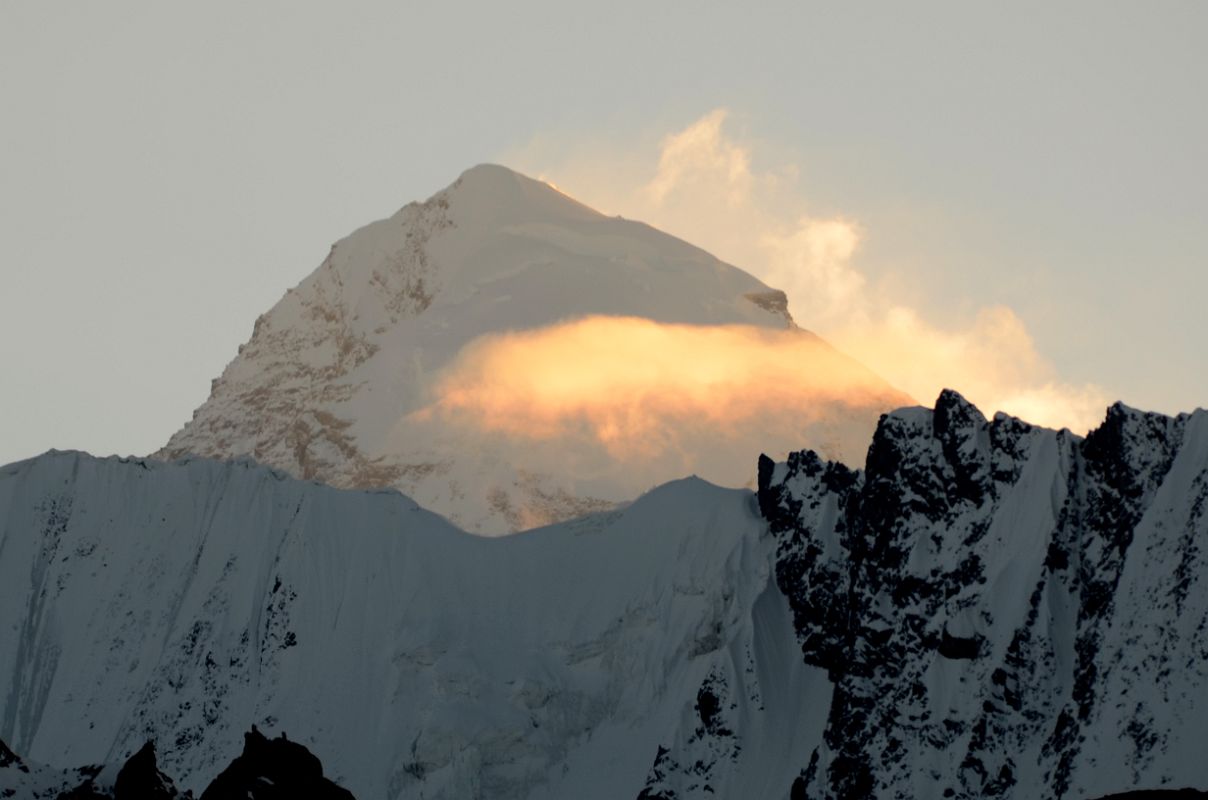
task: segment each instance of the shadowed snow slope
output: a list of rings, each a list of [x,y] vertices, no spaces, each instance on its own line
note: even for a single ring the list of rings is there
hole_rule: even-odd
[[[163,770],[195,791],[238,754],[240,735],[254,724],[268,732],[284,731],[322,756],[326,774],[362,798],[636,797],[660,744],[693,719],[699,685],[711,675],[758,697],[760,680],[794,691],[772,711],[745,703],[743,713],[775,720],[789,735],[773,753],[809,750],[821,730],[793,725],[806,700],[830,693],[824,676],[780,652],[791,639],[787,603],[769,582],[770,556],[751,494],[687,479],[662,486],[623,510],[498,540],[467,535],[393,490],[349,491],[297,480],[251,462],[99,460],[83,454],[54,452],[0,469],[0,740],[34,761],[57,765],[119,762],[149,739],[155,741]],[[775,787],[792,779],[793,761],[781,758],[779,772],[755,749],[734,765]]]
[[[752,466],[759,452],[792,440],[858,463],[880,413],[911,400],[791,321],[782,292],[684,242],[640,223],[601,215],[542,183],[497,166],[477,166],[424,203],[414,203],[336,243],[320,266],[257,321],[251,338],[212,386],[211,396],[156,456],[250,457],[298,476],[342,487],[395,487],[470,531],[503,533],[607,509],[671,478],[697,473],[724,485],[753,485]],[[723,408],[709,426],[701,427],[702,408],[683,398],[696,382],[714,398],[726,393],[735,409],[755,409],[742,420]],[[548,405],[575,371],[593,376],[589,396]],[[619,445],[641,443],[652,429],[661,432],[657,458]],[[758,389],[779,386],[798,400],[757,404]],[[761,364],[760,374],[729,385],[743,363]],[[702,327],[728,326],[708,339],[693,334]],[[655,418],[634,427],[635,416],[654,408]],[[568,348],[577,331],[587,345]],[[587,319],[588,328],[558,327]]]

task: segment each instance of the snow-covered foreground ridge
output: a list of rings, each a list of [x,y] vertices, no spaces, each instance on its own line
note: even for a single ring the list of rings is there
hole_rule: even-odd
[[[900,409],[881,420],[863,473],[798,452],[785,463],[761,462],[758,495],[689,479],[659,487],[626,509],[501,539],[470,537],[393,491],[346,491],[301,481],[249,462],[100,460],[76,453],[53,453],[0,470],[0,738],[25,757],[54,766],[118,761],[154,738],[164,771],[194,789],[236,754],[240,733],[254,724],[270,733],[284,730],[322,757],[325,773],[360,798],[617,798],[1093,797],[1140,788],[1208,787],[1208,764],[1197,755],[1208,720],[1208,595],[1202,542],[1208,534],[1208,413],[1168,418],[1116,406],[1086,440],[1001,417],[989,422],[956,394],[944,393],[934,409]]]
[[[762,647],[779,648],[791,639],[786,605],[769,583],[769,551],[751,494],[689,479],[662,486],[622,511],[498,540],[466,534],[392,490],[351,491],[300,481],[259,465],[194,459],[171,464],[53,452],[0,470],[0,740],[32,761],[55,765],[119,762],[150,738],[157,742],[161,767],[183,787],[197,789],[237,755],[241,734],[255,724],[268,733],[284,731],[322,757],[326,774],[360,798],[618,797],[638,794],[657,750],[692,716],[697,687],[710,674],[742,676]],[[769,787],[792,779],[787,749],[780,774],[768,775]],[[752,625],[756,607],[764,609],[764,631]],[[788,659],[789,674],[806,671]]]

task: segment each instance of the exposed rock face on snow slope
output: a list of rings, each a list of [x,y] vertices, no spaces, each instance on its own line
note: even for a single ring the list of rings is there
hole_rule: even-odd
[[[779,732],[763,753],[753,748],[725,767],[773,796],[796,775],[796,758],[817,743],[830,691],[824,672],[804,666],[794,651],[787,603],[771,583],[770,545],[749,491],[720,489],[691,478],[658,488],[621,511],[501,539],[467,535],[393,491],[346,491],[302,481],[251,463],[98,460],[79,453],[52,453],[0,469],[0,740],[34,761],[55,765],[120,762],[150,739],[157,745],[161,769],[195,793],[238,754],[240,735],[254,724],[271,734],[284,730],[323,758],[324,773],[360,798],[612,798],[638,795],[659,747],[696,719],[697,690],[705,680],[725,682],[747,725]]]
[[[251,457],[300,477],[343,487],[395,487],[468,530],[500,534],[609,508],[669,479],[695,472],[724,485],[753,485],[755,457],[790,440],[859,463],[880,412],[913,401],[791,322],[784,294],[691,245],[642,224],[599,214],[546,185],[497,166],[474,167],[424,203],[412,203],[388,219],[372,223],[335,244],[321,265],[257,321],[251,338],[213,385],[211,396],[156,456],[169,459],[189,454],[220,458]],[[458,416],[442,413],[435,387],[470,344],[513,331],[530,331],[583,318],[628,319],[677,326],[744,326],[792,340],[791,355],[772,362],[767,369],[817,380],[818,396],[791,408],[778,400],[779,418],[765,412],[736,425],[730,412],[698,429],[691,413],[675,438],[618,463],[616,443],[674,427],[662,418],[635,431],[616,432],[659,402],[673,404],[685,381],[665,378],[640,398],[632,382],[613,385],[601,378],[596,400],[612,396],[623,405],[602,422],[583,422],[574,413],[592,398],[563,403],[557,433],[499,431],[500,424],[565,387],[545,385],[508,405],[492,419],[475,406]],[[641,364],[646,353],[670,348],[660,329],[640,329],[625,347],[614,326],[599,322],[582,335],[610,340],[569,352],[550,370],[582,368],[595,375],[589,352],[630,361],[616,366],[627,375],[664,372],[668,364]],[[478,402],[495,401],[508,384],[509,374],[531,369],[531,349],[516,345],[503,363],[492,362]],[[672,330],[679,348],[670,366],[716,355],[722,348],[710,340],[693,346],[691,331]],[[707,375],[699,379],[715,398],[717,382]],[[760,386],[784,384],[759,374]],[[753,401],[738,394],[738,412]],[[733,374],[735,362],[715,371]],[[765,341],[751,351],[770,353]]]
[[[909,408],[889,415],[878,428],[864,473],[822,462],[809,451],[793,455],[786,464],[761,463],[759,501],[777,539],[776,578],[793,605],[797,637],[806,662],[828,670],[836,687],[823,744],[801,756],[802,777],[793,797],[1095,797],[1134,788],[1208,787],[1208,762],[1201,755],[1208,717],[1208,413],[1170,418],[1113,405],[1103,425],[1084,439],[999,416],[989,423],[957,394],[942,394],[934,411]]]

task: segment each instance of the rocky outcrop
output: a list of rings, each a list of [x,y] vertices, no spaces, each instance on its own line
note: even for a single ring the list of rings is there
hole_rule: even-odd
[[[0,741],[0,768],[14,768],[19,770],[24,767],[24,763],[4,742]]]
[[[298,797],[306,797],[315,800],[353,800],[352,794],[324,777],[321,762],[303,745],[288,740],[284,733],[272,739],[266,737],[254,727],[246,734],[243,752],[202,793],[201,800],[291,800]]]
[[[158,769],[154,743],[149,741],[127,760],[117,775],[114,787],[114,800],[176,800],[180,795],[171,779]]]

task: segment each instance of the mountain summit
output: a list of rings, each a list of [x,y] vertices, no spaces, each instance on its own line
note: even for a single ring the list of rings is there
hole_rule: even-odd
[[[297,475],[342,487],[394,486],[470,530],[496,534],[614,507],[658,483],[690,473],[735,486],[752,481],[749,466],[761,450],[780,452],[781,442],[804,443],[858,464],[880,413],[910,400],[792,321],[784,294],[693,246],[644,224],[598,213],[544,183],[495,165],[479,165],[421,204],[416,202],[336,243],[320,266],[257,320],[251,337],[213,385],[211,396],[155,456],[249,457]],[[802,398],[787,405],[778,393]]]

